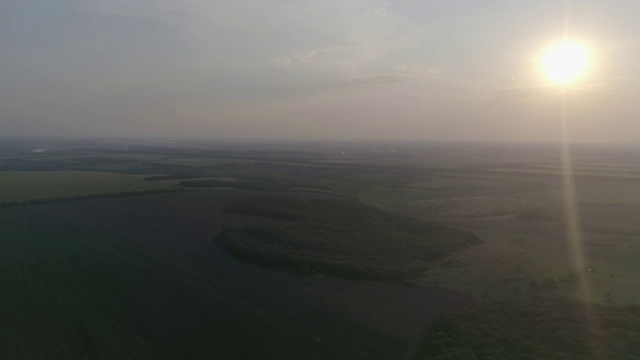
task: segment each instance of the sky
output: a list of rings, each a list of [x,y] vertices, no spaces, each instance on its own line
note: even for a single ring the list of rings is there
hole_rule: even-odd
[[[150,137],[273,140],[353,140],[526,141],[559,142],[562,102],[567,101],[571,139],[581,142],[635,143],[639,141],[640,29],[638,1],[462,0],[0,0],[0,137]],[[592,58],[587,74],[565,92],[546,81],[540,70],[539,60],[544,50],[565,36],[587,44]]]

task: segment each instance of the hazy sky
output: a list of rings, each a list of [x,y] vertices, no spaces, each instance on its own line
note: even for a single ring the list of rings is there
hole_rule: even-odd
[[[570,35],[589,44],[594,58],[588,75],[569,94],[572,138],[582,141],[640,142],[640,21],[640,1],[577,0],[567,6],[556,0],[225,0],[0,0],[0,136],[148,136],[283,139],[384,139],[550,141],[559,140],[560,92],[546,83],[537,66],[540,52],[562,36],[568,18]]]

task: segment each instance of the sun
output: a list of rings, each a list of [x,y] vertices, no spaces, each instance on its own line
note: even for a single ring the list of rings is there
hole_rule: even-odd
[[[589,53],[587,47],[581,43],[566,40],[554,45],[545,52],[541,60],[541,66],[544,73],[551,82],[558,85],[567,85],[576,81],[579,77],[585,73],[589,66]]]

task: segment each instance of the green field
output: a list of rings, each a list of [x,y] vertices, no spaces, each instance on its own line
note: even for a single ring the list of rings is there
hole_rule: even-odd
[[[0,320],[0,359],[7,359],[274,359],[336,359],[341,360],[397,358],[412,350],[410,342],[418,340],[423,324],[433,320],[441,311],[455,307],[469,300],[464,294],[437,288],[418,288],[394,284],[337,281],[275,272],[238,261],[216,246],[211,239],[225,227],[265,224],[265,219],[223,212],[224,206],[244,198],[256,197],[260,192],[225,190],[92,199],[0,208]],[[307,194],[287,193],[293,197],[307,198]],[[411,314],[412,322],[404,320],[407,313]]]
[[[239,337],[237,326],[225,314],[235,307],[231,298],[224,298],[216,294],[216,289],[202,277],[195,279],[193,268],[182,266],[175,250],[163,249],[166,243],[148,242],[149,238],[158,238],[180,228],[180,222],[163,221],[167,226],[158,232],[154,223],[157,219],[149,207],[141,206],[148,197],[136,197],[127,202],[98,199],[80,202],[54,203],[1,209],[0,242],[0,285],[2,292],[0,303],[0,359],[208,359],[218,356],[234,358],[254,358],[261,352],[251,347],[243,349],[238,346]],[[137,208],[145,213],[138,213],[131,208]]]
[[[165,181],[157,182],[143,181],[146,176],[100,172],[72,171],[0,171],[0,201],[19,201],[90,195],[95,194],[117,193],[135,191],[143,191],[165,189],[175,189],[180,188],[175,181]]]

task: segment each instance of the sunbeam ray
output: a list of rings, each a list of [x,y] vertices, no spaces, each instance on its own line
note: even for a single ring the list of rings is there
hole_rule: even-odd
[[[573,171],[573,162],[571,152],[569,128],[568,93],[566,89],[563,89],[562,97],[561,124],[562,141],[561,150],[563,181],[563,194],[566,232],[566,236],[571,264],[575,272],[578,276],[579,286],[579,296],[585,305],[585,325],[591,329],[597,329],[598,321],[593,308],[594,301],[593,290],[588,273],[587,256],[584,249],[584,239],[581,227],[580,213],[574,174]],[[601,359],[602,350],[600,342],[598,338],[598,334],[594,332],[591,339],[592,349],[597,357]]]

